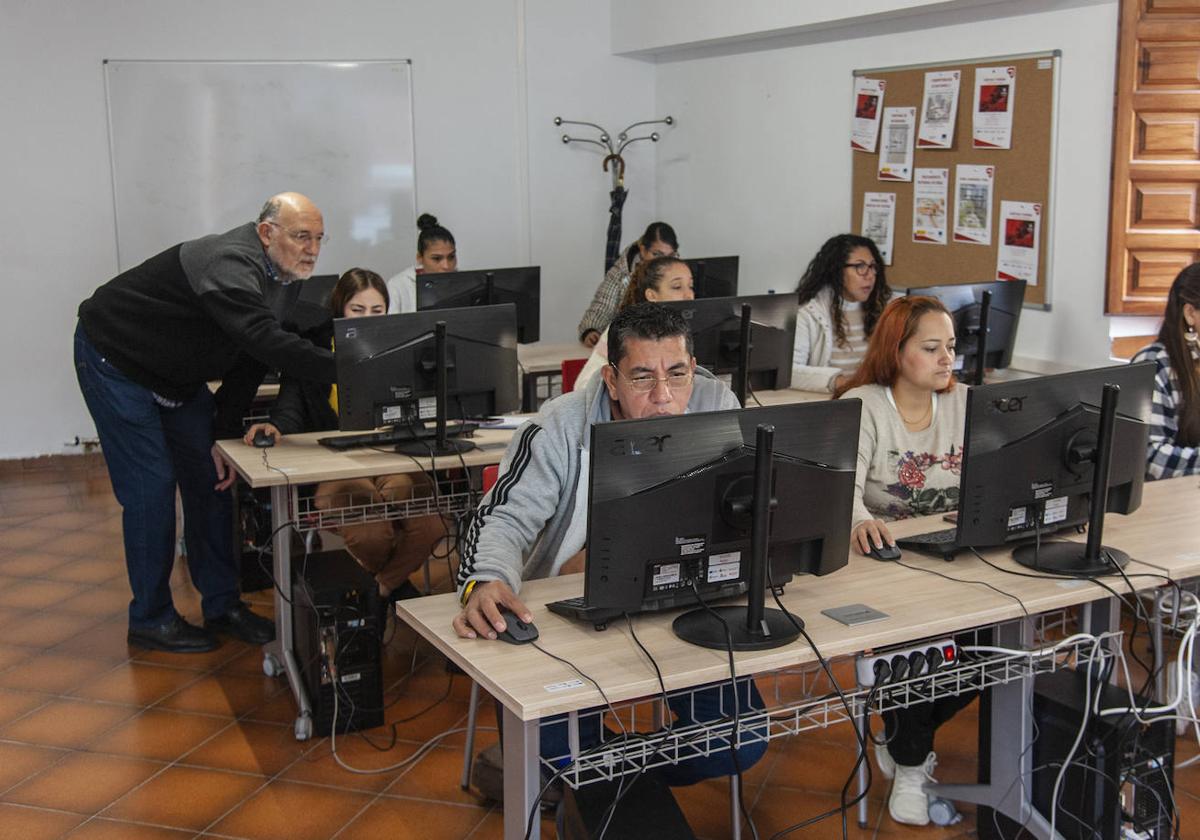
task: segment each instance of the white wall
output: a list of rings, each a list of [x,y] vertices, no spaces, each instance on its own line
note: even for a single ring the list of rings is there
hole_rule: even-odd
[[[550,119],[556,111],[617,122],[653,111],[653,66],[610,56],[608,5],[579,0],[442,0],[363,0],[337,5],[311,0],[263,0],[259,2],[156,0],[0,0],[0,106],[4,127],[0,134],[0,192],[0,263],[6,272],[5,303],[0,323],[1,458],[59,452],[70,438],[95,434],[73,377],[70,342],[78,303],[116,272],[115,237],[101,61],[108,59],[413,59],[418,210],[433,212],[456,233],[465,267],[537,262],[544,266],[543,338],[567,340],[601,274],[607,207],[599,157],[564,148]],[[653,213],[653,155],[644,151],[631,159],[630,224],[644,224]],[[592,272],[577,269],[583,259],[596,265]],[[385,275],[404,266],[376,266]],[[415,242],[415,231],[397,232]]]
[[[1016,346],[1018,356],[1084,365],[1101,364],[1108,358],[1109,319],[1103,315],[1117,9],[1115,0],[1095,3],[1021,1],[987,5],[943,15],[924,15],[843,29],[730,44],[660,58],[656,82],[658,107],[680,118],[675,140],[658,149],[658,213],[676,226],[690,253],[741,252],[744,292],[793,289],[804,266],[825,238],[848,228],[850,217],[851,154],[848,144],[852,70],[1062,49],[1057,188],[1054,222],[1050,312],[1025,310]]]

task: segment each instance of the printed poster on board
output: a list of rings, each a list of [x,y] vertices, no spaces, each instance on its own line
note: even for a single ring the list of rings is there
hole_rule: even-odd
[[[914,182],[912,241],[922,243],[947,244],[947,212],[949,173],[948,168],[916,168],[914,174]]]
[[[864,198],[861,235],[872,239],[878,248],[886,265],[891,265],[892,261],[895,221],[896,193],[865,192]]]
[[[948,149],[953,146],[961,76],[961,70],[930,72],[925,73],[923,102],[917,144],[918,148],[939,149]]]
[[[872,153],[876,151],[881,119],[883,110],[884,91],[887,81],[855,77],[854,105],[851,135],[851,146],[854,150]]]
[[[884,108],[882,131],[882,145],[879,158],[878,176],[879,180],[902,181],[911,181],[913,165],[913,145],[916,122],[916,108],[912,107]]]
[[[993,166],[958,164],[956,168],[956,174],[953,241],[963,243],[990,245],[995,171]]]
[[[976,68],[975,75],[973,118],[973,148],[1011,149],[1013,111],[1015,98],[1016,70],[1015,66]]]
[[[1042,205],[1038,203],[1002,201],[999,227],[1001,240],[998,251],[996,276],[998,280],[1024,280],[1030,285],[1037,285],[1038,259]]]

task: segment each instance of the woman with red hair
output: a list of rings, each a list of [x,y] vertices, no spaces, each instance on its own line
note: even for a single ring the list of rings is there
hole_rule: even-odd
[[[954,324],[944,305],[934,297],[917,296],[898,298],[887,305],[873,330],[863,362],[838,395],[863,400],[854,501],[852,544],[863,554],[895,543],[885,522],[957,509],[967,388],[954,380],[955,339]],[[928,798],[922,786],[931,779],[937,756],[932,749],[935,730],[975,697],[968,693],[883,714],[888,744],[875,749],[881,772],[894,780],[888,803],[891,817],[898,822],[919,825],[928,824]]]

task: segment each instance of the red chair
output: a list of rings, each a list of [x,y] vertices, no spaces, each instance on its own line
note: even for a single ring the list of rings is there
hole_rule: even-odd
[[[498,479],[499,464],[491,464],[484,467],[482,471],[482,492],[487,493]]]
[[[563,395],[574,390],[574,386],[578,375],[587,362],[587,358],[580,359],[566,359],[561,361],[561,371],[562,391]]]

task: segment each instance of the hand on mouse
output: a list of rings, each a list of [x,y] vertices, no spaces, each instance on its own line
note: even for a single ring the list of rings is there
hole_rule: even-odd
[[[524,622],[532,622],[533,617],[530,611],[507,584],[502,581],[485,581],[475,585],[467,602],[460,613],[453,619],[452,626],[459,637],[471,639],[481,636],[495,641],[498,632],[505,630],[506,626],[500,614],[501,608],[507,608]]]
[[[856,524],[852,532],[852,544],[864,556],[868,556],[872,547],[881,547],[885,545],[894,545],[895,541],[882,520],[864,520]]]
[[[282,437],[282,433],[271,423],[267,422],[265,423],[256,423],[250,426],[243,438],[244,445],[252,446],[256,434],[261,431],[268,435],[278,444]]]

